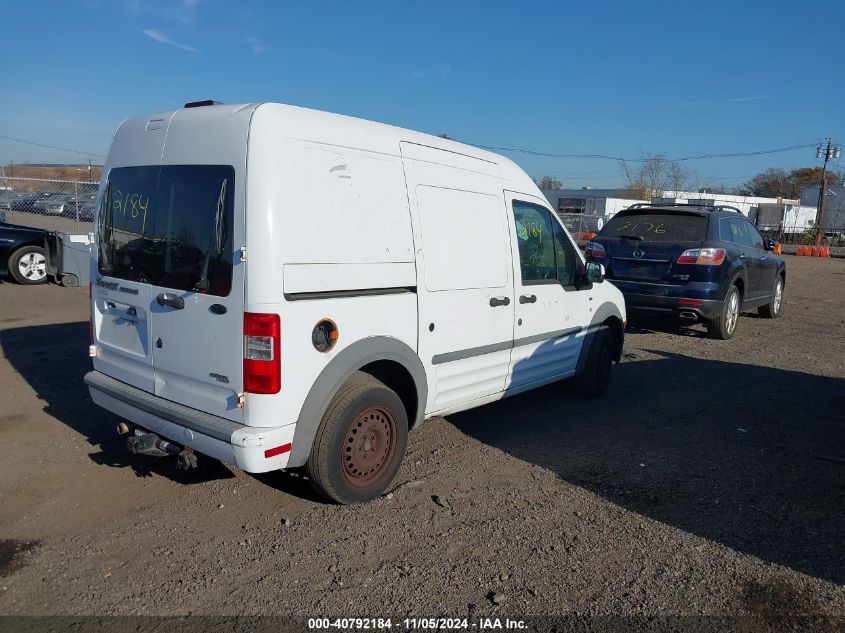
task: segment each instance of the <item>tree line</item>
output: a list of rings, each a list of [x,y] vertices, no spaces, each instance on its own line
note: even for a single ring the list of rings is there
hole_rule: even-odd
[[[647,200],[653,197],[661,197],[665,192],[692,191],[703,193],[720,193],[775,198],[798,199],[802,188],[820,184],[822,167],[803,167],[789,171],[779,168],[770,168],[738,186],[730,188],[713,184],[712,179],[701,179],[697,173],[680,162],[672,160],[661,154],[651,154],[642,161],[634,164],[621,160],[619,166],[626,180],[622,195],[629,198]],[[554,176],[547,175],[535,181],[541,190],[546,191],[565,188],[563,181]],[[842,172],[828,171],[825,178],[826,186],[842,183],[845,176]]]

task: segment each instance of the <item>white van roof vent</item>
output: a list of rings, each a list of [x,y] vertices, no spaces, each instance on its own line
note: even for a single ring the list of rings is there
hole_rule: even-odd
[[[204,100],[202,101],[189,102],[184,105],[184,108],[188,108],[208,106],[217,105],[222,105],[222,102],[217,101],[213,100]]]

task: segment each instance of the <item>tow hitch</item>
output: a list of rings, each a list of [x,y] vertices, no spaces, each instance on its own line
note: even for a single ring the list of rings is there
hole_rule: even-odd
[[[197,456],[190,447],[184,447],[161,438],[155,434],[136,427],[127,439],[126,444],[130,453],[157,456],[161,457],[171,455],[175,455],[177,459],[177,469],[186,470],[197,467]],[[131,430],[124,422],[118,425],[118,432],[122,434]]]

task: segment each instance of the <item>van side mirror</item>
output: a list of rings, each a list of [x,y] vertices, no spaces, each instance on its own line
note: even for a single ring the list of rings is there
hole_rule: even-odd
[[[764,250],[767,251],[772,251],[775,249],[776,243],[774,240],[768,239],[764,241]]]
[[[591,261],[586,263],[586,278],[589,283],[602,283],[605,278],[605,269],[603,265],[596,262]]]

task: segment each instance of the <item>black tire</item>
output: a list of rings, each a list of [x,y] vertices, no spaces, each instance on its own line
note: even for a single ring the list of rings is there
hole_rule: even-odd
[[[368,501],[383,493],[394,478],[404,457],[408,434],[408,419],[403,403],[396,393],[374,378],[361,372],[357,372],[339,390],[331,402],[318,429],[306,466],[312,485],[318,493],[342,505]]]
[[[577,378],[575,383],[576,393],[582,397],[594,399],[602,396],[606,392],[610,382],[613,362],[611,333],[609,327],[601,326],[594,334],[583,371]]]
[[[707,323],[708,334],[711,338],[721,340],[727,340],[732,338],[735,332],[741,309],[741,295],[737,286],[732,285],[725,299],[721,314]]]
[[[25,285],[36,285],[46,283],[48,279],[46,268],[46,256],[44,248],[30,245],[22,247],[12,253],[9,259],[8,266],[9,273],[17,283]]]
[[[773,289],[771,299],[769,303],[758,308],[758,316],[765,318],[776,318],[779,314],[782,308],[783,292],[785,284],[783,276],[779,274],[776,279],[775,285]]]

